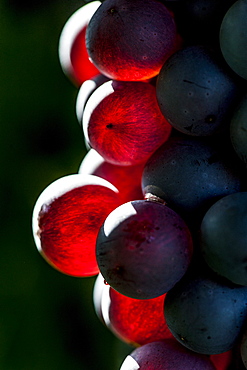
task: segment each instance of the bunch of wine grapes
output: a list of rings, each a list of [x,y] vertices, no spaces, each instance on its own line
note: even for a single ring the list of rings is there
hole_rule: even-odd
[[[77,117],[88,152],[78,167],[78,173],[70,174],[56,180],[41,193],[34,207],[32,224],[34,239],[39,252],[51,266],[64,274],[79,278],[94,278],[93,302],[96,314],[103,324],[120,340],[133,346],[133,351],[124,359],[120,370],[166,370],[170,369],[221,370],[247,368],[247,117],[247,0],[105,0],[89,2],[72,14],[62,30],[58,46],[60,64],[65,74],[78,89],[75,105]]]

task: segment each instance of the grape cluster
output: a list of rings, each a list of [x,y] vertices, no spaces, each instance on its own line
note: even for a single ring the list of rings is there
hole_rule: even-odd
[[[88,151],[79,167],[77,174],[68,175],[53,182],[39,196],[33,210],[33,234],[38,250],[48,263],[62,273],[76,277],[95,277],[93,297],[95,310],[100,320],[121,340],[133,346],[134,350],[122,363],[121,370],[208,369],[222,370],[247,368],[247,149],[247,28],[247,0],[106,0],[86,3],[70,17],[62,30],[59,43],[59,59],[64,73],[78,89],[76,113]]]

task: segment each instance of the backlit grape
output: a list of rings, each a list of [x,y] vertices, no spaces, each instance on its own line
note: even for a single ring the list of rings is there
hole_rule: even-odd
[[[92,16],[101,4],[101,1],[93,1],[78,9],[67,21],[62,30],[59,41],[59,46],[58,50],[59,54],[59,61],[64,72],[78,87],[86,80],[96,76],[99,72],[95,65],[90,61],[86,47],[85,40],[86,28]]]
[[[117,208],[107,217],[98,234],[96,251],[98,264],[100,271],[107,282],[115,289],[122,294],[137,299],[149,299],[157,297],[165,293],[170,289],[179,281],[186,271],[191,261],[193,246],[190,232],[184,221],[173,211],[161,203],[142,200],[125,203]]]
[[[134,165],[145,162],[151,155],[169,136],[171,131],[171,127],[161,113],[157,103],[156,95],[154,86],[148,83],[142,82],[131,82],[109,81],[100,86],[90,97],[85,107],[83,118],[83,128],[86,139],[95,150],[104,157],[105,160],[116,165]]]
[[[94,297],[95,308],[98,315],[108,328],[121,340],[133,346],[137,346],[163,339],[173,337],[166,324],[163,311],[164,311],[164,304],[165,294],[156,298],[144,300],[130,298],[121,294],[105,283],[103,278],[100,274],[95,284]]]
[[[107,181],[92,175],[85,176],[77,174],[63,177],[50,184],[41,194],[37,200],[33,212],[33,228],[34,238],[38,249],[41,254],[53,267],[66,274],[79,277],[96,275],[99,271],[98,266],[96,261],[95,248],[96,237],[102,222],[109,213],[120,204],[120,200],[117,190]]]
[[[79,168],[78,173],[95,175],[103,178],[108,181],[115,186],[118,190],[123,203],[127,202],[132,200],[143,199],[141,184],[141,179],[144,165],[142,164],[134,166],[120,166],[112,164],[104,160],[104,158],[97,152],[93,149],[90,149],[82,161]]]
[[[158,74],[164,62],[173,52],[177,47],[177,36],[176,25],[171,14],[162,3],[152,0],[107,0],[98,8],[91,20],[87,28],[86,37],[86,44],[89,55],[96,67],[105,75],[112,79],[126,81],[138,81],[150,79]]]

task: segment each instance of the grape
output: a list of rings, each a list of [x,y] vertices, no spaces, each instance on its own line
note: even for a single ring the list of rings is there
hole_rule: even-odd
[[[80,87],[77,95],[76,102],[76,113],[77,119],[80,125],[82,125],[82,122],[84,110],[87,102],[89,98],[96,89],[104,83],[110,80],[105,76],[101,74],[98,74],[94,77],[93,77],[89,80],[84,81]]]
[[[226,352],[232,349],[236,344],[240,338],[247,315],[247,288],[238,285],[232,284],[220,279],[209,270],[198,265],[196,269],[189,269],[185,276],[167,293],[164,308],[166,321],[169,328],[176,339],[187,348],[196,352],[209,355]]]
[[[171,127],[161,113],[157,103],[155,89],[153,85],[144,82],[108,81],[99,87],[90,97],[85,107],[83,118],[83,128],[86,139],[95,150],[104,157],[105,160],[116,165],[135,165],[145,162],[150,155],[169,137],[171,131]]]
[[[219,148],[211,141],[186,136],[173,136],[166,141],[149,159],[145,165],[142,180],[143,193],[147,196],[152,194],[164,200],[166,204],[180,214],[191,226],[198,224],[209,207],[220,198],[231,193],[242,191],[246,185],[246,175],[243,169],[232,153],[231,148],[227,146],[225,151],[221,143],[222,149]]]
[[[245,95],[240,102],[239,105],[235,111],[231,120],[230,131],[230,135],[231,141],[235,151],[239,157],[243,162],[247,164],[247,95]]]
[[[97,234],[102,222],[109,213],[120,204],[119,196],[116,188],[104,179],[91,175],[86,176],[75,174],[60,178],[49,185],[41,194],[37,200],[33,212],[33,233],[37,248],[43,257],[55,268],[61,272],[69,275],[78,277],[95,275],[99,272],[95,252],[95,245]]]
[[[142,346],[134,350],[124,361],[120,369],[121,370],[183,370],[187,369],[200,370],[216,370],[213,364],[207,356],[198,354],[190,351],[180,345],[173,339],[169,339],[169,340],[153,342]]]
[[[76,116],[82,128],[88,152],[80,165],[78,174],[66,176],[49,185],[39,197],[33,210],[33,233],[37,248],[49,264],[62,273],[76,277],[96,277],[93,295],[96,314],[118,339],[137,348],[123,362],[120,370],[203,369],[241,369],[246,363],[247,282],[246,275],[246,213],[247,195],[245,118],[246,96],[246,0],[162,0],[106,0],[89,2],[74,13],[65,25],[59,40],[59,60],[66,75],[80,88],[76,100]]]
[[[236,284],[244,285],[247,286],[247,252],[246,248],[247,236],[247,192],[238,192],[222,198],[214,204],[212,206],[207,212],[203,218],[200,231],[201,239],[201,248],[204,259],[213,270]]]
[[[164,5],[159,2],[152,0],[107,0],[98,8],[88,25],[86,35],[86,42],[88,53],[94,64],[99,69],[101,73],[112,79],[126,81],[137,81],[149,79],[157,75],[164,62],[173,52],[177,47],[177,37],[176,26],[171,14]]]
[[[228,128],[233,110],[238,102],[240,95],[240,84],[226,64],[217,53],[206,47],[194,45],[182,49],[173,54],[163,66],[158,76],[156,89],[157,93],[157,98],[161,111],[173,127],[186,134],[196,136],[206,136],[214,134],[224,129]]]
[[[129,297],[137,299],[149,299],[157,297],[167,292],[184,275],[191,261],[193,245],[191,235],[187,226],[181,218],[173,211],[161,203],[142,200],[124,203],[114,210],[106,219],[100,229],[97,240],[96,252],[99,269],[106,281],[116,290],[120,293]]]
[[[222,22],[219,35],[220,43],[220,47],[223,55],[226,61],[235,73],[236,72],[240,76],[245,79],[247,79],[247,31],[246,27],[247,11],[247,4],[246,0],[239,0],[234,2],[225,15]]]
[[[75,13],[72,14],[65,24],[60,35],[58,51],[60,64],[66,76],[68,76],[76,86],[80,86],[84,81],[97,75],[99,72],[93,63],[90,62],[85,43],[86,28],[92,16],[101,4],[101,1],[93,1],[78,9]]]
[[[93,149],[90,149],[82,161],[79,168],[78,173],[95,175],[103,178],[108,181],[115,186],[118,190],[123,203],[133,200],[143,199],[141,184],[141,180],[144,164],[133,166],[117,166],[105,161],[103,157],[97,152]]]
[[[163,311],[165,294],[153,299],[143,300],[130,298],[121,294],[105,283],[101,274],[97,277],[94,289],[94,304],[96,312],[100,319],[119,339],[133,346],[137,346],[171,337],[173,337],[166,324]]]

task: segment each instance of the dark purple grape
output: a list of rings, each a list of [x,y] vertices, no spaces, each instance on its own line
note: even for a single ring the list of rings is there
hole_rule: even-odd
[[[188,350],[182,346],[174,339],[168,339],[163,341],[157,341],[146,344],[136,349],[129,355],[125,359],[121,366],[120,370],[138,370],[136,369],[145,370],[187,370],[191,369],[196,370],[215,370],[215,367],[208,356],[198,354]]]
[[[214,271],[228,279],[234,283],[247,286],[247,199],[247,192],[238,192],[222,198],[218,201],[208,210],[203,219],[201,226],[200,238],[201,240],[201,251],[206,262]]]
[[[172,15],[162,3],[152,0],[109,0],[102,3],[92,18],[87,28],[86,39],[87,50],[92,61],[101,72],[108,77],[115,80],[128,81],[143,81],[151,78],[157,75],[166,59],[177,49],[177,32],[175,23]]]
[[[172,333],[179,342],[189,349],[199,353],[212,355],[222,353],[228,351],[234,347],[240,338],[247,315],[247,288],[229,283],[224,280],[220,280],[217,276],[203,268],[203,272],[188,271],[184,277],[167,293],[165,301],[165,316],[168,326]],[[202,269],[201,265],[196,268]]]
[[[220,43],[220,47],[223,55],[226,61],[233,70],[244,79],[247,79],[247,29],[246,25],[247,15],[247,4],[246,0],[238,0],[231,6],[225,15],[222,22],[219,35]]]
[[[126,203],[117,208],[107,217],[98,234],[96,252],[98,265],[101,273],[109,285],[122,294],[137,299],[149,299],[157,297],[165,293],[179,281],[186,271],[191,261],[193,245],[190,232],[184,221],[172,210],[163,204],[150,201],[141,200]]]
[[[239,162],[230,146],[220,149],[215,146],[211,141],[188,137],[171,137],[168,141],[157,150],[150,158],[145,165],[142,180],[143,191],[146,197],[152,194],[164,200],[166,204],[180,214],[187,221],[198,222],[210,206],[219,199],[226,195],[244,190],[245,184],[246,174]]]
[[[231,141],[235,151],[239,157],[243,162],[247,164],[247,95],[245,95],[238,106],[233,115],[230,126],[230,133]]]
[[[240,85],[239,81],[226,64],[223,59],[210,49],[202,46],[191,46],[180,50],[173,54],[163,66],[158,76],[156,89],[158,102],[161,110],[165,117],[175,129],[186,134],[196,136],[209,136],[229,127],[232,112],[239,100],[240,96]]]

